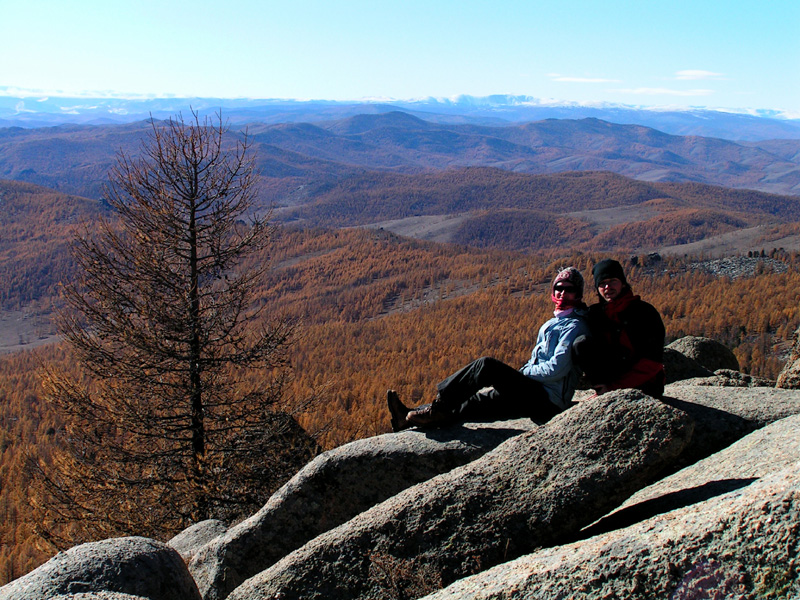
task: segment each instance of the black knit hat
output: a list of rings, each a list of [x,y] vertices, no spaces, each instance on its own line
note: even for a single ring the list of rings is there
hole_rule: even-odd
[[[620,263],[612,259],[604,259],[596,264],[593,268],[592,271],[596,288],[599,287],[599,283],[604,280],[614,278],[619,279],[626,287],[628,284],[623,269]]]

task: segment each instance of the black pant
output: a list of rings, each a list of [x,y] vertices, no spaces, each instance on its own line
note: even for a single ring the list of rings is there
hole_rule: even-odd
[[[470,363],[438,384],[438,396],[434,404],[436,408],[450,413],[454,420],[469,420],[486,421],[528,417],[537,422],[545,422],[560,412],[559,408],[551,402],[542,384],[526,376],[520,371],[496,359],[489,357],[482,357]],[[492,391],[486,393],[479,390],[492,386]]]

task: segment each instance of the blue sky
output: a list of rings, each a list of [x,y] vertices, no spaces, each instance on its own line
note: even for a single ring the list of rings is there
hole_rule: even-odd
[[[371,98],[451,97],[458,95],[519,94],[562,101],[609,102],[637,105],[786,110],[800,119],[800,0],[725,1],[505,0],[339,0],[230,0],[226,2],[199,0],[0,0],[0,95],[179,96],[353,100]]]

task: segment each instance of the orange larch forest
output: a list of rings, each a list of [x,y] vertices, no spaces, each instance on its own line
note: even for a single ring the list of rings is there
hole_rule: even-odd
[[[390,431],[385,405],[385,389],[392,387],[411,403],[432,398],[435,383],[465,362],[482,355],[492,355],[513,365],[525,362],[539,326],[550,314],[549,281],[558,268],[569,263],[579,268],[588,280],[593,262],[607,255],[586,251],[553,251],[530,254],[415,241],[380,230],[279,229],[267,254],[253,260],[270,260],[272,268],[256,300],[267,307],[267,314],[302,318],[302,327],[292,347],[293,397],[299,402],[313,395],[317,402],[298,420],[326,449],[360,438]],[[631,266],[628,254],[614,255],[626,265],[633,289],[662,312],[669,341],[685,335],[704,335],[731,346],[745,372],[775,379],[783,365],[793,333],[800,322],[800,253],[769,250],[757,258],[738,257],[740,261],[755,264],[754,272],[734,277],[711,272],[711,261],[702,257],[639,258],[637,266]],[[55,343],[0,356],[0,577],[0,584],[20,576],[47,559],[52,551],[39,545],[30,513],[24,464],[27,453],[58,452],[60,419],[43,403],[37,371],[43,362],[58,364],[69,371],[72,360],[63,346]],[[44,277],[41,284],[48,287],[30,310],[46,323],[52,301],[53,279]],[[70,272],[65,264],[58,273]],[[590,290],[585,300],[594,301]]]

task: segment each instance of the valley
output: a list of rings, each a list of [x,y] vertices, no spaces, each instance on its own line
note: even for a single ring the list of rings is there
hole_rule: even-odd
[[[48,314],[37,314],[22,310],[12,311],[0,311],[0,355],[8,353],[31,349],[58,341],[58,336]]]

